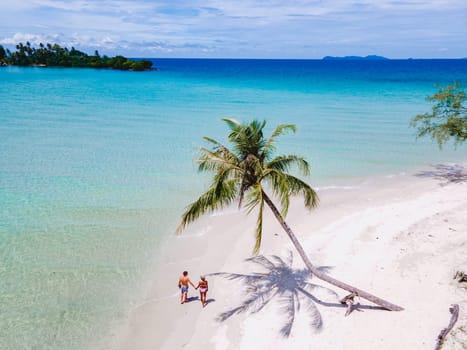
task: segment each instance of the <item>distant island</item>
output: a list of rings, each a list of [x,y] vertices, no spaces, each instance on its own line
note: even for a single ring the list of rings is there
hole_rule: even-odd
[[[39,44],[39,48],[32,47],[28,41],[25,46],[20,42],[16,47],[17,51],[12,52],[0,45],[0,66],[5,66],[9,65],[18,66],[62,67],[97,68],[104,68],[134,71],[142,71],[153,70],[152,62],[148,60],[132,60],[120,55],[114,57],[100,56],[97,50],[92,56],[78,50],[73,47],[70,49],[61,47],[57,44]]]
[[[388,58],[381,56],[373,55],[369,55],[367,56],[340,56],[342,57],[334,56],[327,56],[323,57],[323,60],[389,60]]]

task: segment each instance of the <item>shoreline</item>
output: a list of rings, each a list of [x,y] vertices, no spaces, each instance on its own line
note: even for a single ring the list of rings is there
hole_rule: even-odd
[[[219,314],[241,303],[245,298],[245,285],[209,274],[221,272],[241,273],[258,272],[259,266],[244,261],[252,256],[255,213],[248,216],[234,208],[203,217],[191,226],[180,236],[170,236],[161,247],[148,281],[150,285],[145,301],[133,307],[123,325],[117,329],[108,349],[200,349],[266,349],[276,344],[299,349],[313,344],[317,348],[380,349],[403,348],[431,349],[440,330],[447,325],[449,317],[448,304],[426,305],[426,297],[431,301],[450,297],[454,300],[461,297],[452,281],[452,259],[458,259],[459,269],[467,269],[467,259],[445,257],[444,252],[438,258],[449,260],[451,264],[441,264],[434,275],[441,281],[425,276],[417,278],[417,274],[427,274],[422,268],[432,265],[428,260],[425,265],[412,268],[420,257],[437,247],[437,239],[444,244],[444,239],[437,230],[445,230],[445,220],[456,220],[458,226],[467,229],[467,222],[459,215],[467,210],[467,201],[465,197],[467,178],[456,183],[446,170],[444,181],[430,168],[417,172],[427,176],[395,175],[357,180],[345,188],[323,188],[318,191],[321,200],[318,208],[308,213],[297,199],[292,203],[287,220],[315,265],[332,266],[330,273],[333,277],[407,308],[401,312],[388,312],[363,309],[345,318],[343,309],[317,306],[324,325],[319,332],[309,328],[310,322],[302,312],[298,313],[289,338],[282,338],[278,329],[283,321],[274,301],[258,313],[236,315],[222,322],[216,320]],[[286,257],[292,250],[294,257],[293,268],[304,267],[285,234],[269,211],[265,212],[261,255]],[[189,294],[194,300],[186,305],[179,305],[179,294],[176,284],[180,272],[187,269],[195,285],[200,274],[207,274],[210,285],[207,307],[203,310],[197,298],[198,293],[191,288]],[[418,289],[433,289],[430,283],[443,286],[440,292],[425,297],[418,295]],[[313,283],[330,288],[342,298],[347,293],[314,278]],[[386,337],[409,326],[413,328],[402,338],[394,339]],[[433,314],[427,327],[421,327],[423,311]],[[434,246],[426,246],[427,252],[415,252],[429,243],[416,243],[422,236]],[[455,235],[445,245],[460,241],[457,231],[449,231]],[[359,300],[364,307],[370,306],[365,300]],[[461,316],[466,308],[465,302],[461,307]],[[258,339],[258,333],[264,334],[265,339]],[[451,254],[459,248],[451,247]],[[331,296],[323,295],[322,301]],[[412,288],[400,288],[406,284]]]

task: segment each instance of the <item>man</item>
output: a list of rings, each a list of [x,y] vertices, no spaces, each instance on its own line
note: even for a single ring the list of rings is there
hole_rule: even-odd
[[[194,284],[191,281],[188,276],[188,272],[186,271],[184,271],[182,275],[179,279],[178,286],[180,288],[181,294],[181,304],[188,302],[188,298],[187,296],[189,284],[194,288],[195,288]]]

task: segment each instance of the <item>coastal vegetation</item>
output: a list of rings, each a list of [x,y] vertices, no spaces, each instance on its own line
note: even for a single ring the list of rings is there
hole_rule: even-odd
[[[452,138],[457,145],[463,142],[467,139],[467,106],[464,105],[467,101],[467,95],[462,87],[456,82],[451,85],[439,88],[439,92],[427,97],[427,101],[434,103],[431,113],[420,114],[414,117],[411,122],[411,126],[417,128],[417,137],[428,136],[437,141],[440,149],[445,142]]]
[[[96,49],[94,55],[89,55],[72,47],[70,49],[61,47],[57,44],[53,44],[48,43],[45,45],[40,43],[38,48],[34,47],[27,41],[26,44],[20,43],[16,46],[16,51],[11,51],[0,45],[0,65],[29,66],[59,67],[100,68],[106,68],[122,70],[144,71],[153,69],[151,60],[132,60],[120,55],[113,57],[109,57],[105,55],[101,56]]]
[[[432,140],[436,140],[440,148],[452,138],[456,145],[464,142],[467,138],[467,107],[464,105],[467,100],[467,95],[462,87],[456,81],[453,84],[439,88],[438,92],[425,99],[433,104],[431,112],[417,115],[411,120],[411,126],[417,129],[417,137],[429,136]],[[442,349],[447,335],[453,328],[459,317],[459,304],[452,304],[449,309],[451,316],[448,326],[442,329],[437,338],[436,350]],[[461,283],[467,281],[467,276],[464,272],[459,270],[454,274],[454,279]],[[462,173],[459,178],[458,174],[454,176],[454,182],[458,181],[462,181]],[[449,173],[449,179],[452,179],[452,173]]]
[[[300,175],[310,175],[309,163],[302,157],[295,155],[274,155],[276,148],[276,139],[283,134],[296,131],[296,126],[292,124],[282,124],[277,126],[268,138],[264,137],[263,130],[267,122],[255,120],[248,124],[243,124],[231,119],[223,119],[230,129],[228,140],[233,147],[229,148],[223,144],[209,137],[203,137],[213,148],[201,148],[201,154],[198,160],[199,170],[214,173],[212,183],[208,190],[189,206],[183,214],[177,232],[181,232],[188,224],[199,218],[202,214],[223,208],[237,200],[239,209],[244,206],[249,213],[255,209],[258,214],[256,225],[256,243],[254,249],[256,255],[259,251],[262,239],[263,217],[265,206],[268,206],[290,239],[306,266],[315,277],[352,293],[344,299],[346,302],[356,296],[366,299],[389,310],[399,311],[403,308],[333,278],[311,263],[301,244],[285,220],[289,207],[291,197],[299,195],[304,197],[304,204],[307,209],[312,209],[318,205],[318,195],[307,183],[289,173],[293,168],[297,168]],[[274,204],[273,197],[280,201],[281,211]],[[272,192],[272,198],[265,190],[269,188]]]

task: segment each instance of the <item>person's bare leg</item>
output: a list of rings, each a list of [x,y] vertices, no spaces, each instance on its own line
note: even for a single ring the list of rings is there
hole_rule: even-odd
[[[206,293],[201,293],[201,301],[203,308],[206,304]]]

